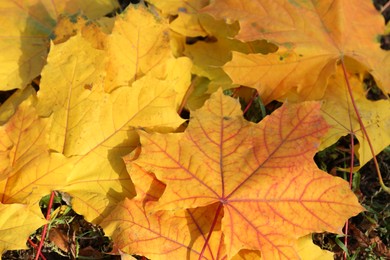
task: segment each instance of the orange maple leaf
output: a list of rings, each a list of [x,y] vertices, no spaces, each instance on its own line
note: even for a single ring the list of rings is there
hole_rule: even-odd
[[[150,134],[140,131],[142,151],[136,160],[127,162],[132,176],[132,168],[154,173],[157,178],[166,184],[162,197],[149,208],[147,203],[142,217],[131,216],[132,221],[139,224],[149,217],[158,223],[161,234],[169,231],[172,223],[163,223],[162,211],[180,212],[184,210],[217,205],[209,222],[198,222],[198,228],[204,236],[204,245],[199,254],[202,255],[213,239],[213,232],[220,229],[224,236],[224,244],[229,259],[243,249],[260,250],[264,259],[299,259],[296,244],[298,238],[310,233],[323,231],[340,232],[345,220],[360,212],[362,208],[344,180],[331,176],[317,168],[312,159],[319,144],[319,137],[329,128],[321,116],[319,103],[309,102],[298,105],[285,105],[258,124],[248,122],[242,117],[242,113],[237,102],[218,91],[208,100],[203,108],[194,112],[188,128],[184,133],[166,134]],[[138,248],[138,253],[150,252],[150,247],[145,243],[142,249]],[[137,238],[133,241],[126,240],[127,244],[138,244]],[[142,208],[139,203],[134,202],[135,207],[138,211]],[[132,210],[127,202],[126,212]],[[152,214],[159,214],[157,221]]]
[[[390,55],[379,48],[378,36],[384,32],[384,23],[383,18],[375,9],[370,1],[362,0],[356,1],[352,4],[345,0],[304,1],[268,0],[242,1],[238,0],[217,1],[203,10],[217,18],[229,21],[239,20],[240,30],[236,38],[243,41],[250,41],[260,39],[266,39],[276,44],[279,48],[278,52],[265,55],[234,52],[232,60],[224,65],[224,70],[232,78],[233,83],[257,88],[264,102],[267,103],[284,95],[292,88],[296,88],[298,93],[304,98],[316,99],[321,98],[325,90],[328,78],[335,72],[336,63],[340,60],[344,60],[349,70],[361,72],[367,71],[373,75],[378,85],[384,90],[389,92],[390,78],[388,71],[390,64]]]

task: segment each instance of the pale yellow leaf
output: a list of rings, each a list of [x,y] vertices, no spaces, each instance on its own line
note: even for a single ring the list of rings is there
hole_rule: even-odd
[[[53,120],[50,132],[50,148],[67,156],[85,154],[94,143],[89,142],[87,137],[93,137],[94,133],[88,132],[80,126],[93,121],[97,121],[99,116],[98,111],[94,109],[95,104],[102,94],[102,86],[104,79],[104,66],[105,59],[104,52],[94,48],[82,36],[78,35],[73,37],[63,44],[52,45],[47,64],[42,72],[42,78],[40,88],[38,95],[39,100],[38,107],[39,113],[43,116],[47,116],[53,113]]]
[[[324,136],[320,148],[323,149],[335,143],[341,137],[353,133],[357,138],[359,142],[358,154],[361,167],[373,158],[368,141],[362,130],[351,101],[341,68],[337,74],[331,77],[324,98],[324,103],[321,109],[324,117],[331,127],[328,133]],[[374,149],[375,155],[379,153],[390,144],[390,99],[373,101],[367,99],[363,84],[356,76],[347,76],[350,83],[357,108]]]
[[[80,11],[92,19],[100,17],[111,11],[119,5],[115,0],[31,0],[27,1],[21,0],[15,0],[13,1],[0,1],[0,12],[2,15],[0,19],[0,48],[1,52],[0,59],[0,74],[1,90],[6,90],[25,87],[31,80],[40,74],[42,68],[45,64],[49,46],[49,37],[54,38],[52,32],[55,26],[57,18],[61,13],[74,13]]]
[[[204,37],[207,36],[207,32],[203,29],[196,14],[189,14],[184,12],[180,12],[178,17],[172,22],[170,24],[170,28],[174,31],[183,35],[190,37],[196,37],[200,36]]]
[[[318,246],[313,243],[312,236],[311,234],[305,236],[298,239],[298,247],[297,249],[298,253],[302,260],[333,260],[333,253],[329,251],[325,250],[323,250]]]
[[[76,15],[61,15],[58,19],[56,26],[53,33],[56,35],[55,39],[53,40],[54,44],[62,43],[68,40],[69,38],[78,34],[82,35],[94,48],[99,49],[105,49],[107,40],[107,36],[111,31],[110,27],[113,27],[114,18],[100,19],[96,21],[94,20],[90,20],[86,17],[82,15],[74,16]]]
[[[198,12],[198,11],[209,3],[209,0],[163,0],[165,1],[157,0],[149,0],[151,1],[147,1],[152,4],[162,11],[163,14],[176,15],[180,12],[190,13],[194,13]]]
[[[50,118],[43,119],[38,116],[34,105],[36,101],[34,95],[32,95],[19,105],[14,115],[9,119],[7,123],[0,127],[2,148],[1,154],[2,158],[6,158],[7,163],[1,163],[2,172],[0,172],[0,199],[2,203],[23,203],[33,205],[34,209],[38,211],[40,210],[37,202],[45,195],[49,193],[53,190],[61,187],[64,183],[66,176],[70,169],[69,165],[65,165],[64,159],[63,155],[49,152],[49,148],[47,143],[48,137],[48,129],[50,126]]]
[[[43,218],[42,214],[37,214],[31,211],[28,206],[21,204],[4,204],[0,203],[0,254],[7,250],[27,249],[26,242],[30,234],[43,225],[46,224],[46,220]]]
[[[109,92],[118,87],[123,86],[127,86],[144,75],[158,64],[163,63],[165,59],[171,55],[169,40],[168,24],[165,18],[159,17],[155,14],[153,14],[142,5],[135,6],[130,6],[124,13],[117,17],[112,33],[109,38],[108,43],[108,56],[109,62],[107,66],[107,74],[105,90]]]
[[[28,85],[25,89],[14,91],[16,92],[12,94],[12,96],[8,98],[5,102],[0,105],[0,125],[3,125],[16,111],[19,104],[21,103],[31,95],[36,92],[35,91],[31,85]]]

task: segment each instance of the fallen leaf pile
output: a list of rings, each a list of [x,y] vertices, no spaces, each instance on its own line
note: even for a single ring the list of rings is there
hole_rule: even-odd
[[[390,99],[375,101],[367,99],[362,78],[371,75],[384,95],[390,92],[390,55],[379,47],[378,38],[385,30],[384,22],[369,0],[360,0],[352,5],[346,0],[307,1],[267,0],[215,0],[149,1],[130,5],[120,14],[105,16],[117,12],[119,7],[115,0],[33,0],[23,1],[15,0],[0,2],[0,10],[3,14],[0,47],[0,91],[17,89],[0,107],[0,251],[25,248],[27,236],[46,223],[39,206],[40,199],[54,190],[69,194],[73,209],[90,222],[101,225],[114,242],[114,253],[140,255],[153,259],[332,259],[331,252],[322,250],[312,243],[311,233],[327,231],[340,234],[345,221],[363,210],[347,182],[318,169],[313,159],[315,153],[335,143],[342,136],[354,134],[359,142],[357,153],[361,167],[373,157],[359,121],[361,117],[376,154],[390,144]],[[257,124],[245,120],[239,102],[222,91],[241,86],[255,88],[265,105],[276,99],[285,104]],[[191,112],[189,121],[178,116],[183,108]],[[347,83],[352,90],[354,99],[349,95]],[[353,110],[356,104],[360,117]]]

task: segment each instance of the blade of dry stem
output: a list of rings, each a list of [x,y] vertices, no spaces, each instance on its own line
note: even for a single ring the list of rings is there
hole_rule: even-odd
[[[363,134],[365,137],[370,148],[371,154],[372,154],[374,163],[380,184],[383,190],[390,194],[390,188],[385,185],[382,178],[378,162],[376,158],[376,155],[371,142],[370,138],[364,125],[362,120],[353,95],[352,89],[349,82],[346,69],[345,64],[343,59],[341,59],[341,63],[347,87],[353,108],[358,119],[359,124]]]

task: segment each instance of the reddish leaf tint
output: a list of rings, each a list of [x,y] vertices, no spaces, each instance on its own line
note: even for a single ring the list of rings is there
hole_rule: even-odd
[[[170,214],[188,209],[216,205],[213,216],[205,223],[195,219],[200,233],[207,234],[219,230],[219,224],[224,235],[224,245],[229,258],[235,255],[242,249],[253,249],[260,250],[264,259],[298,259],[296,244],[298,238],[309,233],[322,231],[341,232],[341,228],[346,219],[360,212],[362,208],[344,180],[331,176],[317,168],[312,159],[319,143],[319,137],[326,132],[328,126],[321,117],[319,112],[320,104],[314,102],[295,105],[285,105],[258,124],[249,123],[243,119],[239,105],[235,100],[225,96],[219,91],[210,98],[202,109],[193,112],[189,127],[184,133],[170,134],[150,134],[140,131],[142,151],[138,158],[130,163],[133,167],[140,167],[147,172],[153,172],[157,178],[166,184],[165,191],[157,203],[152,201],[153,207],[147,207],[143,221],[133,220],[137,226],[157,216],[153,214]],[[165,236],[165,229],[171,230],[172,225],[159,218],[159,226],[163,231],[156,236]],[[123,235],[122,246],[137,243],[137,238]],[[133,252],[147,255],[146,249],[151,248],[146,243],[144,248],[138,248]],[[204,239],[205,247],[209,247],[210,240]],[[132,211],[132,206],[127,205],[126,210]]]

